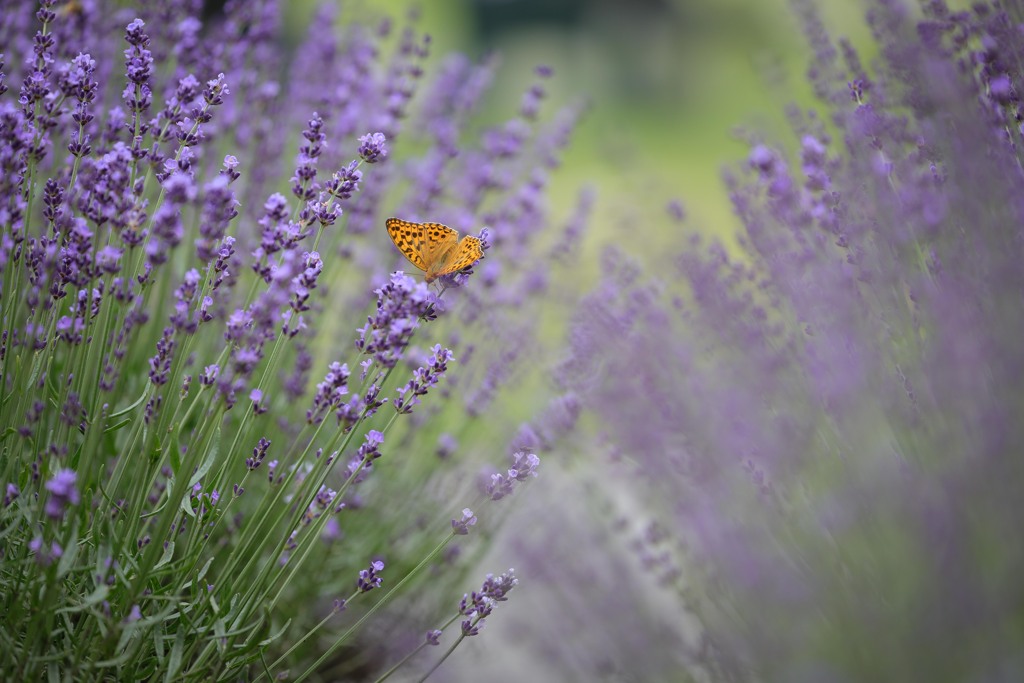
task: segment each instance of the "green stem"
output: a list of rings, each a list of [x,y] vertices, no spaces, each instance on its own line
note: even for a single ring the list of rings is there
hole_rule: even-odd
[[[338,613],[338,610],[333,609],[330,613],[315,626],[297,641],[284,653],[267,668],[272,669],[285,660],[305,642],[323,627],[334,615]],[[357,590],[343,602],[346,606],[352,603],[362,592]]]
[[[449,656],[453,653],[456,648],[467,636],[461,632],[458,638],[448,649],[436,663],[419,679],[418,683],[422,683],[440,667]],[[481,617],[477,616],[472,622],[471,627],[476,625],[480,621]]]
[[[285,589],[295,575],[302,567],[327,521],[330,515],[325,513],[307,531],[298,552],[288,564],[287,575],[282,574],[283,579],[279,579],[280,587],[270,602],[271,609],[278,603]],[[366,465],[365,459],[346,480],[335,495],[335,500],[344,500],[344,495]],[[300,509],[304,512],[313,499],[325,480],[327,473],[325,472],[316,487],[310,487],[312,491],[306,506]],[[344,445],[339,451],[339,455],[344,453],[355,431],[354,427],[348,433],[348,437]],[[394,413],[382,432],[386,432],[394,422],[399,413]],[[390,372],[390,368],[382,381],[381,387]]]
[[[378,602],[352,626],[341,635],[294,683],[300,683],[305,680],[323,664],[353,633],[357,632],[364,622],[390,601],[403,587],[407,583],[437,557],[455,536],[455,532],[450,532],[446,538],[442,541],[412,570],[397,584],[386,593],[382,599]]]
[[[428,641],[425,639],[419,645],[380,676],[374,683],[382,683],[396,671],[403,666],[428,645]],[[458,612],[437,630],[443,631],[446,629],[459,618],[460,614]]]

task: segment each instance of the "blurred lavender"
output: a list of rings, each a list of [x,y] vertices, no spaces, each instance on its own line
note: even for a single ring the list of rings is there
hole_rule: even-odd
[[[535,240],[548,226],[545,187],[581,111],[576,105],[550,116],[542,107],[551,70],[540,67],[519,111],[505,123],[483,128],[473,117],[495,66],[449,55],[433,77],[424,70],[431,43],[410,17],[400,31],[388,19],[368,28],[324,2],[295,54],[282,50],[277,2],[233,0],[205,23],[199,0],[126,7],[98,0],[38,3],[0,2],[0,281],[3,294],[0,338],[3,508],[1,678],[232,680],[289,675],[338,677],[385,668],[397,646],[363,647],[362,617],[375,615],[420,640],[436,605],[465,589],[455,536],[466,536],[477,518],[464,504],[499,497],[473,487],[479,467],[463,454],[471,448],[495,468],[522,424],[494,418],[500,383],[523,361],[508,349],[536,346],[535,314],[525,304],[548,286],[538,274],[572,263],[541,254]],[[394,268],[404,262],[382,228],[386,215],[444,222],[485,241],[488,278],[466,271],[440,279],[436,290]],[[507,476],[519,482],[536,475],[544,442],[535,439],[520,446]],[[424,609],[384,611],[394,589],[430,579],[430,596],[412,593]],[[568,241],[579,241],[586,217],[578,219]]]
[[[737,252],[693,238],[664,280],[649,279],[627,256],[609,250],[603,263],[604,283],[583,303],[559,376],[600,422],[615,506],[622,511],[621,533],[633,534],[641,583],[677,606],[675,664],[701,680],[746,681],[1007,681],[1024,679],[1024,545],[1019,535],[1020,500],[1024,499],[1024,395],[1020,379],[1024,374],[1024,173],[1022,163],[1024,12],[1003,3],[976,3],[969,12],[952,12],[941,2],[925,2],[923,21],[900,2],[872,2],[869,21],[882,54],[876,69],[866,70],[849,44],[832,42],[809,1],[794,4],[815,53],[810,78],[829,118],[794,109],[790,112],[800,151],[794,155],[757,140],[744,167],[725,177],[743,230]],[[639,587],[615,579],[606,615],[596,620],[615,644],[644,631],[620,612]],[[561,540],[578,532],[560,524],[554,549],[534,569],[556,565],[570,585],[602,585],[562,565]],[[552,611],[554,634],[595,617],[593,601]],[[615,649],[601,648],[585,676],[608,675]],[[635,661],[648,662],[642,640],[617,668],[636,673]],[[670,203],[667,223],[684,219],[679,203]],[[579,653],[563,663],[581,676]],[[614,623],[629,625],[618,638]]]

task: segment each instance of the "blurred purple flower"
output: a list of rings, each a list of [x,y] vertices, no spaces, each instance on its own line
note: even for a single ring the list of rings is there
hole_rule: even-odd
[[[46,515],[53,519],[61,519],[68,505],[77,505],[80,501],[79,493],[76,487],[77,473],[70,469],[60,469],[45,484],[45,488],[50,494],[47,499],[44,507]]]
[[[442,433],[438,438],[437,447],[435,452],[438,458],[443,460],[448,458],[458,450],[458,440],[450,434],[446,433]]]
[[[1021,628],[1018,577],[1024,569],[1024,545],[1013,540],[1024,472],[1017,454],[1024,439],[1020,381],[1024,368],[1024,270],[1021,266],[1024,184],[1015,94],[1008,84],[1021,82],[1023,37],[1009,13],[984,3],[954,14],[939,1],[924,4],[925,22],[916,27],[899,3],[876,2],[870,19],[883,56],[877,75],[868,76],[849,44],[833,45],[810,3],[798,1],[797,8],[816,53],[811,79],[828,112],[827,120],[793,110],[791,117],[800,147],[798,164],[765,142],[755,142],[744,167],[726,175],[726,183],[743,231],[735,251],[693,238],[677,257],[674,276],[648,281],[621,254],[609,253],[601,286],[581,307],[571,333],[572,354],[557,375],[600,423],[606,439],[632,474],[624,480],[650,516],[660,520],[687,553],[686,591],[698,598],[703,643],[686,654],[727,679],[814,680],[836,675],[867,679],[953,680],[994,676],[1006,661],[1010,678],[1020,673]],[[901,646],[895,650],[878,644],[879,623]]]
[[[473,526],[477,523],[477,518],[469,508],[462,509],[462,516],[459,520],[453,519],[451,522],[453,533],[457,535],[468,535],[469,531],[469,527]]]
[[[5,489],[5,495],[3,501],[3,507],[9,507],[13,501],[17,499],[20,495],[20,491],[17,485],[11,483],[7,483]]]

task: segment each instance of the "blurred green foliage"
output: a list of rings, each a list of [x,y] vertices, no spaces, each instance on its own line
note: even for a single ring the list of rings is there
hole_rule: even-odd
[[[489,91],[480,121],[497,122],[515,108],[538,63],[550,65],[556,72],[549,89],[553,106],[585,98],[591,107],[574,137],[563,166],[552,178],[554,217],[567,218],[583,185],[593,186],[599,194],[583,264],[595,274],[599,247],[608,241],[633,245],[635,253],[655,253],[678,239],[663,219],[666,202],[676,198],[682,200],[696,230],[728,239],[737,226],[720,178],[721,167],[744,159],[749,135],[787,145],[794,142],[786,127],[785,105],[815,106],[805,79],[809,52],[787,0],[579,0],[434,0],[414,6],[404,2],[343,3],[342,12],[371,21],[416,12],[419,28],[434,39],[428,74],[442,56],[457,50],[479,60],[491,55],[499,60],[495,86]],[[849,38],[869,63],[874,53],[860,3],[821,2],[828,27]],[[285,20],[288,34],[299,40],[317,0],[290,2]]]
[[[681,198],[696,228],[708,234],[727,236],[737,227],[718,173],[723,166],[744,158],[748,145],[735,129],[739,125],[754,136],[791,143],[784,116],[784,105],[814,106],[805,78],[808,50],[786,0],[703,0],[647,1],[474,2],[450,1],[425,4],[421,26],[435,37],[438,54],[454,48],[476,57],[495,52],[501,63],[488,104],[493,119],[513,107],[537,63],[549,64],[556,70],[551,89],[555,105],[583,96],[592,104],[553,183],[556,217],[568,213],[582,184],[592,184],[599,196],[589,245],[594,248],[607,241],[634,244],[636,253],[651,252],[669,245],[679,236],[666,232],[664,208],[669,199]],[[853,29],[848,36],[870,61],[869,36],[859,3],[825,3],[826,20],[837,30]],[[592,266],[597,259],[583,259]]]

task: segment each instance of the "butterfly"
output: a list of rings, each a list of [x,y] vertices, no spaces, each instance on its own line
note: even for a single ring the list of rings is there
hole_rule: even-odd
[[[471,266],[484,255],[481,242],[477,237],[466,235],[460,241],[458,231],[442,224],[429,222],[417,223],[389,217],[386,221],[388,233],[396,246],[412,264],[425,272],[425,282],[430,283],[439,276],[457,272]]]

